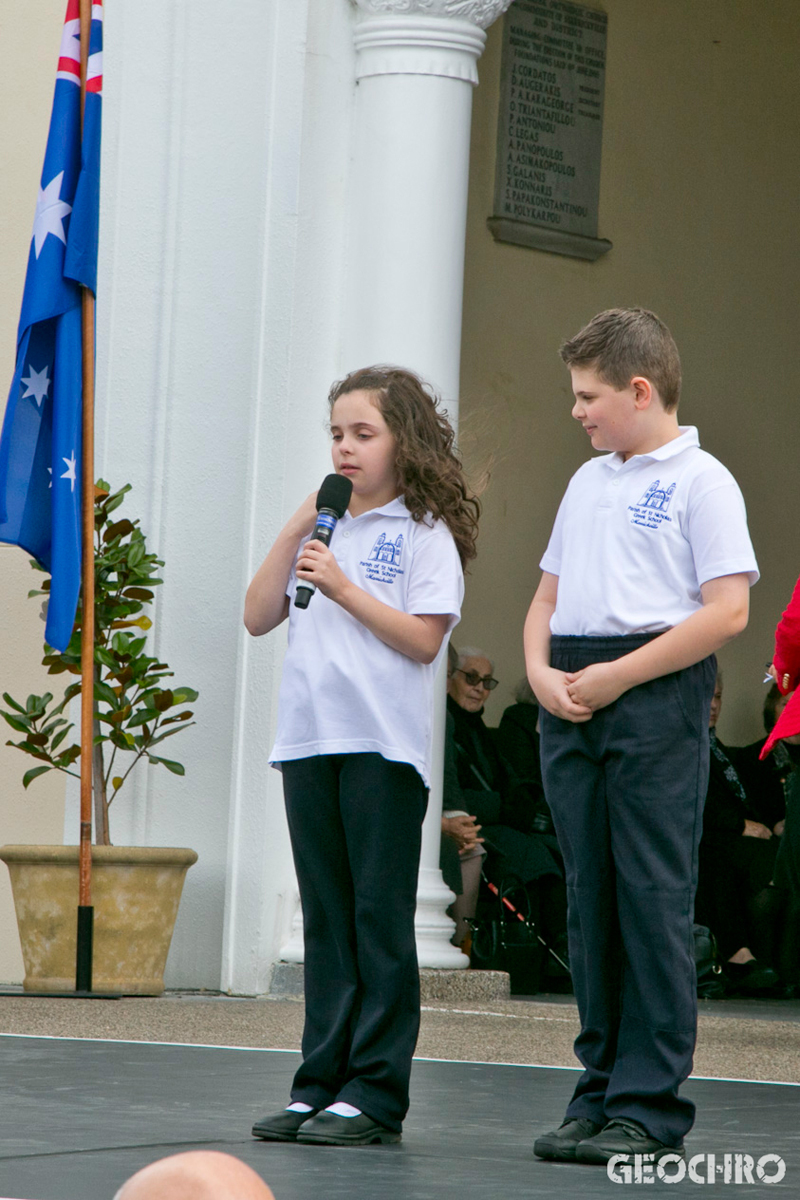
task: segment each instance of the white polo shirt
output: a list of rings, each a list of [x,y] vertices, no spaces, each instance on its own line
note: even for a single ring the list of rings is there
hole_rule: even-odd
[[[717,459],[700,449],[696,428],[682,426],[680,436],[648,454],[636,455],[625,461],[619,452],[590,459],[573,475],[563,499],[540,568],[558,577],[557,606],[550,623],[552,634],[602,636],[662,631],[681,622],[702,607],[701,585],[712,579],[736,573],[748,573],[751,585],[758,579],[758,569],[749,535],[743,496],[731,473]]]
[[[317,755],[375,751],[388,760],[411,763],[429,787],[433,706],[433,680],[447,641],[446,637],[434,663],[424,665],[389,647],[349,613],[318,591],[305,611],[292,604],[298,583],[293,569],[286,592],[290,599],[288,648],[284,663],[279,702],[278,731],[269,762],[275,763]],[[337,524],[329,547],[344,573],[363,590],[393,608],[413,614],[447,614],[449,631],[458,623],[464,588],[462,567],[452,535],[443,521],[414,522],[401,497],[354,518],[348,512]]]

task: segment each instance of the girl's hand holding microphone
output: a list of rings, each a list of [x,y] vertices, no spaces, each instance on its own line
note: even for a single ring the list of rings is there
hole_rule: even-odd
[[[340,568],[333,553],[321,541],[309,541],[304,547],[296,566],[297,579],[303,583],[312,584],[328,598],[336,601],[349,585],[349,581]],[[316,508],[310,525],[313,529]]]

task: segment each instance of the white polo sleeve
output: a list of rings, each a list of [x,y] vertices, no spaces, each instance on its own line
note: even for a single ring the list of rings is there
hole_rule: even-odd
[[[555,576],[560,576],[561,570],[563,547],[563,531],[566,511],[568,503],[570,488],[568,487],[561,501],[546,550],[539,564],[540,569]]]
[[[459,622],[464,591],[463,572],[454,539],[443,521],[436,520],[432,527],[425,523],[416,523],[414,528],[413,553],[406,594],[406,612],[417,615],[436,614],[449,614],[448,632]]]
[[[747,573],[751,587],[759,579],[759,572],[749,533],[743,496],[733,477],[723,468],[724,476],[700,491],[693,497],[687,513],[687,535],[692,551],[698,583],[702,585],[710,580],[728,575]]]

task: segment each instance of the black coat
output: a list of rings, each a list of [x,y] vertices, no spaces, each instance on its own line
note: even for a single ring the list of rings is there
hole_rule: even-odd
[[[469,713],[448,697],[448,712],[452,715],[457,774],[462,800],[461,806],[476,817],[489,855],[488,870],[497,880],[515,876],[524,884],[545,875],[562,875],[560,855],[555,837],[538,833],[534,829],[540,795],[536,788],[519,778],[496,744],[494,732],[485,726],[481,713]]]
[[[728,747],[719,743],[734,768],[745,791],[745,800],[742,799],[726,777],[724,768],[715,755],[711,752],[709,782],[703,820],[703,841],[706,846],[726,843],[729,839],[743,835],[746,820],[756,821],[771,828],[786,815],[781,777],[774,764],[769,760],[759,763],[758,754],[762,745],[762,741],[743,747]]]

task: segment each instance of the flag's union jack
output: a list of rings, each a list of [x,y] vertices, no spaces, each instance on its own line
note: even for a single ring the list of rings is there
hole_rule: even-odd
[[[102,3],[93,2],[83,132],[81,137],[79,0],[69,0],[61,45],[52,114],[29,253],[17,343],[17,359],[0,438],[0,541],[20,545],[51,572],[52,580],[45,637],[50,646],[62,651],[70,640],[80,586],[81,536],[81,288],[86,286],[96,293],[96,281],[102,70]]]
[[[58,68],[56,78],[69,80],[80,85],[81,72],[80,53],[80,31],[79,0],[69,0],[63,31]],[[87,91],[96,93],[102,91],[102,49],[90,44],[90,53],[87,72]],[[102,22],[102,1],[92,4],[92,20]],[[93,36],[90,43],[94,43]]]

